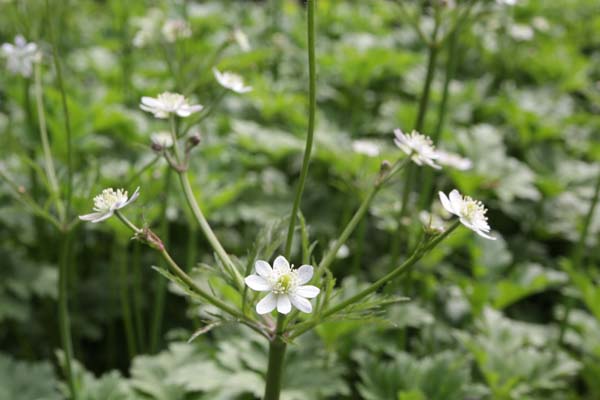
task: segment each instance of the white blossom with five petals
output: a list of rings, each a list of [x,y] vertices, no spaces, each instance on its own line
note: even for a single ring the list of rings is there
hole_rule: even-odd
[[[394,132],[395,136],[394,143],[404,152],[411,157],[412,161],[421,167],[424,163],[435,169],[441,169],[441,167],[435,162],[439,157],[432,140],[428,137],[414,130],[410,134],[406,134],[400,129],[395,129]]]
[[[10,43],[4,43],[1,48],[2,54],[7,60],[7,67],[10,72],[14,74],[19,74],[24,77],[30,77],[33,71],[33,63],[37,62],[40,58],[40,54],[38,51],[38,46],[34,43],[28,43],[22,35],[17,35],[14,40],[14,44]]]
[[[487,210],[483,204],[479,201],[474,200],[468,196],[463,196],[455,189],[450,192],[449,196],[446,196],[443,192],[439,192],[439,197],[443,207],[449,212],[459,217],[461,223],[465,226],[486,239],[495,240],[496,238],[489,235],[490,229],[486,216]]]
[[[279,313],[288,314],[291,310],[293,306],[302,312],[307,313],[312,312],[312,305],[308,299],[316,297],[321,290],[313,285],[304,285],[309,282],[313,275],[313,267],[309,265],[303,265],[296,269],[288,263],[285,257],[279,256],[273,261],[273,269],[267,261],[257,260],[255,264],[255,273],[245,278],[245,282],[247,286],[256,291],[262,291],[269,292],[256,306],[256,312],[260,315],[272,312],[275,308]]]
[[[175,114],[181,117],[187,117],[194,113],[201,111],[204,107],[201,105],[190,105],[185,97],[181,94],[168,92],[163,92],[155,98],[144,96],[141,100],[140,108],[144,111],[151,112],[156,118],[167,119],[171,114]]]
[[[244,82],[242,77],[236,74],[229,72],[221,72],[217,69],[213,67],[213,73],[219,84],[225,88],[241,94],[247,92],[252,91],[252,86],[245,86]]]
[[[101,194],[94,197],[94,212],[92,213],[79,216],[81,220],[97,223],[105,220],[113,216],[115,211],[124,207],[136,200],[139,195],[139,186],[132,195],[131,197],[128,197],[128,192],[123,189],[117,189],[116,191],[111,188],[104,189]]]

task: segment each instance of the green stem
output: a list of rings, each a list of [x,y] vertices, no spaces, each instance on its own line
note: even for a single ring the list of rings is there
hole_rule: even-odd
[[[309,79],[309,115],[306,142],[302,167],[297,190],[292,209],[285,247],[285,255],[288,260],[291,254],[291,250],[295,228],[295,224],[304,188],[306,178],[308,171],[312,149],[315,123],[316,101],[316,77],[315,54],[315,25],[314,21],[315,9],[315,0],[307,0],[307,27],[308,49]]]
[[[134,243],[133,248],[133,258],[131,263],[133,272],[133,302],[135,330],[137,334],[137,348],[142,354],[145,350],[146,344],[146,331],[143,314],[143,300],[142,277],[141,245],[138,243]]]
[[[190,276],[185,273],[171,257],[167,250],[163,248],[157,250],[166,262],[169,268],[182,282],[188,286],[190,290],[209,303],[229,314],[235,317],[260,333],[264,333],[253,324],[255,323],[242,313],[209,293],[197,285]],[[115,211],[115,215],[137,235],[143,236],[146,232],[144,230],[137,227],[119,211]]]
[[[265,392],[263,400],[279,400],[280,395],[285,355],[287,344],[283,341],[281,336],[284,324],[285,315],[279,313],[275,336],[270,340],[269,347],[269,355],[266,379]]]
[[[35,67],[35,93],[40,135],[43,150],[45,171],[50,187],[51,194],[55,201],[60,220],[64,223],[66,220],[63,205],[60,199],[59,191],[60,191],[59,185],[56,173],[49,141],[46,123],[43,101],[43,94],[41,74],[41,63],[37,63]]]
[[[166,291],[166,282],[161,276],[157,276],[156,284],[155,286],[156,290],[153,317],[152,321],[150,349],[153,354],[157,351],[161,332],[164,314]],[[168,247],[169,237],[168,220],[166,216],[166,212],[168,207],[168,194],[170,190],[171,174],[171,169],[166,169],[163,193],[164,196],[161,210],[161,214],[160,234],[164,245]],[[164,262],[162,262],[162,267],[166,266]]]
[[[129,279],[127,272],[127,260],[126,249],[117,242],[115,242],[115,255],[118,259],[120,280],[119,285],[119,291],[121,308],[123,317],[123,321],[126,337],[127,347],[130,360],[132,359],[137,355],[136,342],[136,338],[129,298]]]
[[[290,341],[317,325],[323,320],[343,310],[347,307],[357,302],[373,293],[388,282],[396,278],[406,272],[419,260],[457,228],[460,222],[456,221],[443,233],[430,242],[418,247],[406,261],[362,291],[351,297],[322,312],[319,316],[310,320],[304,322],[296,326],[294,333],[290,337]]]
[[[64,119],[64,123],[66,135],[67,163],[67,173],[66,198],[66,208],[65,215],[67,220],[69,219],[72,200],[73,182],[73,171],[72,148],[72,135],[69,110],[68,107],[66,93],[63,78],[55,32],[51,23],[52,18],[48,17],[49,25],[50,38],[52,46],[54,66],[56,71],[57,84],[61,97],[61,103]],[[49,15],[50,11],[49,0],[46,0],[46,7]]]
[[[64,232],[62,239],[62,246],[59,264],[58,297],[59,328],[61,340],[61,344],[63,349],[65,360],[65,374],[69,389],[71,399],[75,400],[78,398],[76,386],[72,368],[73,351],[68,306],[68,276],[70,256],[72,245],[71,241],[72,237],[71,232]]]
[[[389,171],[380,172],[379,176],[346,226],[332,247],[328,251],[317,268],[313,281],[318,281],[326,269],[328,269],[335,259],[338,252],[341,247],[348,239],[369,209],[371,203],[379,191],[389,180],[394,175],[403,169],[408,163],[411,157],[406,157],[392,166]]]
[[[161,159],[161,155],[158,155],[146,164],[130,178],[124,186],[129,187],[138,180],[141,176],[142,175]]]
[[[225,267],[238,288],[242,288],[244,285],[242,276],[214,233],[196,201],[188,176],[186,172],[178,172],[179,176],[186,200],[199,225],[207,239],[225,266]]]
[[[435,145],[438,143],[444,127],[447,111],[447,106],[449,98],[449,87],[455,73],[456,68],[458,40],[460,35],[460,26],[458,26],[450,33],[448,52],[448,58],[446,62],[445,77],[443,87],[442,98],[439,107],[436,126],[431,138]],[[420,208],[425,209],[429,207],[434,189],[434,184],[433,180],[435,172],[431,169],[424,172],[423,182],[420,200]]]
[[[578,242],[573,252],[572,261],[574,269],[580,269],[582,265],[586,239],[587,238],[597,203],[600,197],[600,174],[599,172],[596,183],[593,196],[581,230]],[[575,304],[574,299],[569,296],[564,313],[560,322],[560,327],[555,356],[556,357],[559,348],[564,342],[564,338],[568,325],[568,321],[571,311]]]
[[[435,73],[435,69],[438,53],[438,46],[435,40],[439,26],[436,23],[434,30],[433,43],[428,48],[428,60],[426,76],[421,96],[419,102],[419,106],[417,116],[415,123],[415,130],[422,133],[424,126],[425,118],[427,113],[429,102],[431,87]]]

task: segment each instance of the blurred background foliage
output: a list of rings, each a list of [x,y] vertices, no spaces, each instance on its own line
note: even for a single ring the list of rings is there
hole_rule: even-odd
[[[373,324],[358,320],[328,322],[290,348],[283,399],[373,399],[424,400],[479,399],[600,399],[600,316],[599,257],[600,211],[593,214],[581,257],[574,256],[600,171],[600,4],[595,0],[522,0],[512,7],[488,1],[480,17],[461,26],[455,77],[450,83],[448,113],[438,146],[460,153],[474,161],[471,171],[446,170],[435,177],[438,189],[456,188],[485,201],[497,241],[485,241],[465,230],[458,230],[403,282],[384,289],[410,297],[410,302],[389,306]],[[203,139],[190,164],[195,193],[227,250],[245,261],[256,238],[277,237],[277,224],[289,211],[300,166],[307,119],[304,11],[301,2],[89,0],[49,1],[51,13],[39,0],[0,1],[0,40],[9,43],[17,33],[40,45],[43,53],[44,106],[60,180],[65,177],[66,139],[48,36],[49,25],[56,24],[75,144],[75,213],[88,212],[91,197],[105,187],[141,188],[142,196],[127,214],[155,228],[189,271],[212,260],[210,247],[197,230],[165,165],[150,149],[150,133],[165,130],[161,121],[148,119],[138,107],[140,96],[153,96],[165,90],[178,91],[207,106],[215,105],[208,117],[190,127]],[[78,225],[69,284],[77,379],[82,399],[115,400],[251,399],[262,395],[267,346],[247,329],[221,325],[187,343],[210,308],[190,301],[149,267],[159,262],[154,253],[129,241],[128,232],[114,220],[102,225]],[[382,160],[397,157],[391,133],[394,128],[412,129],[426,69],[426,48],[395,1],[317,1],[318,106],[316,144],[302,209],[317,259],[345,225]],[[54,229],[14,200],[9,184],[0,184],[0,399],[57,399],[65,397],[56,317],[58,237]],[[364,281],[380,277],[389,268],[398,239],[398,224],[419,225],[417,196],[406,221],[396,219],[401,206],[401,182],[383,191],[332,267],[339,285],[352,294]],[[2,171],[44,207],[50,207],[36,170],[41,163],[41,149],[27,79],[0,73],[0,157]],[[254,90],[246,95],[224,94],[211,73],[212,65],[241,74]],[[432,131],[437,123],[447,52],[441,50],[423,134]],[[187,20],[193,36],[170,44],[161,39],[161,25],[170,17]],[[421,11],[424,30],[432,26],[426,3],[408,2],[413,10]],[[377,154],[363,154],[364,140],[377,148]],[[248,44],[238,38],[240,30],[248,37]]]

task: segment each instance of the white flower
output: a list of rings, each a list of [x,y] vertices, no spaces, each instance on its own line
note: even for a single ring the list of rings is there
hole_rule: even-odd
[[[225,88],[233,91],[239,93],[245,93],[251,91],[253,87],[245,86],[244,82],[241,76],[230,72],[221,72],[217,69],[213,67],[213,73],[219,84]]]
[[[151,8],[144,17],[133,18],[133,25],[139,28],[133,39],[133,45],[136,47],[143,47],[159,40],[159,35],[160,25],[164,18],[163,12],[157,8]]]
[[[450,193],[448,198],[443,192],[439,192],[439,197],[444,208],[449,212],[459,217],[461,223],[481,236],[491,240],[497,239],[488,235],[490,228],[488,224],[486,215],[487,210],[481,202],[474,200],[468,196],[463,197],[455,188]]]
[[[240,47],[242,51],[247,52],[251,50],[251,46],[248,39],[247,35],[240,29],[239,28],[235,28],[233,32],[233,37],[234,39]]]
[[[94,212],[89,214],[78,216],[82,220],[97,223],[105,220],[111,217],[115,211],[120,209],[135,201],[139,195],[139,186],[130,198],[128,198],[128,192],[123,189],[117,189],[115,192],[112,188],[104,189],[101,194],[94,197]]]
[[[38,46],[34,43],[28,43],[22,35],[16,35],[14,44],[8,43],[4,43],[1,48],[2,54],[7,60],[7,67],[10,72],[14,74],[19,74],[25,77],[30,77],[33,70],[32,63],[39,61],[40,56],[38,52]]]
[[[496,0],[496,3],[503,5],[505,5],[512,6],[517,4],[518,0]]]
[[[519,41],[531,41],[534,37],[535,33],[532,27],[527,25],[521,24],[513,24],[510,28],[509,33],[512,38]]]
[[[352,149],[357,153],[363,154],[372,157],[377,157],[380,153],[380,149],[377,143],[367,140],[356,140],[352,142]]]
[[[145,111],[153,113],[156,118],[167,118],[173,113],[181,117],[187,117],[194,113],[201,111],[204,107],[201,105],[189,105],[184,96],[180,94],[168,92],[160,93],[157,98],[143,96],[141,100],[140,108]]]
[[[473,165],[472,161],[470,159],[461,157],[460,155],[442,150],[437,150],[438,157],[436,161],[440,164],[445,166],[449,166],[462,171],[471,169]]]
[[[164,37],[167,42],[174,42],[179,39],[188,38],[192,36],[192,31],[190,26],[185,20],[177,19],[170,19],[165,22],[162,28],[162,33]]]
[[[394,129],[395,138],[394,141],[396,145],[408,155],[409,155],[416,164],[420,166],[426,164],[436,169],[442,168],[434,162],[438,157],[437,151],[436,151],[432,141],[429,137],[419,133],[413,130],[410,134],[407,135],[403,133],[401,129]]]
[[[309,265],[302,265],[298,269],[294,269],[283,256],[279,256],[274,260],[273,268],[265,261],[257,260],[255,264],[255,269],[256,273],[245,278],[246,285],[252,289],[258,291],[266,291],[270,293],[256,304],[256,310],[258,314],[263,314],[270,313],[276,308],[279,313],[287,314],[291,311],[292,305],[302,312],[307,313],[312,312],[312,305],[307,299],[316,297],[319,293],[320,289],[311,285],[303,285],[310,281],[313,275],[313,267]]]
[[[169,148],[173,146],[173,141],[171,133],[166,131],[162,131],[160,132],[156,132],[151,134],[151,142],[153,146],[162,150],[163,149]]]

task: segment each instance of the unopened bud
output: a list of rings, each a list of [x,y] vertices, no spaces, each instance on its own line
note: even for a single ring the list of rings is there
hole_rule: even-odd
[[[162,152],[163,150],[163,146],[161,144],[154,142],[152,142],[151,145],[152,150],[156,152]]]
[[[383,160],[381,163],[380,168],[380,172],[383,173],[384,173],[390,170],[392,165],[391,164],[388,160]]]
[[[194,133],[189,137],[188,142],[191,147],[195,147],[196,146],[201,142],[201,138],[199,134],[198,133]]]

